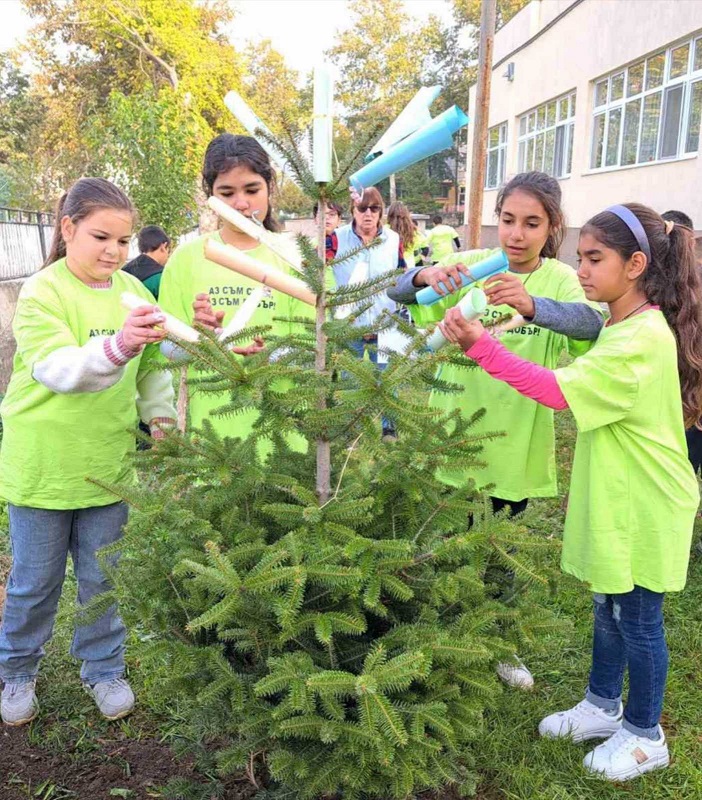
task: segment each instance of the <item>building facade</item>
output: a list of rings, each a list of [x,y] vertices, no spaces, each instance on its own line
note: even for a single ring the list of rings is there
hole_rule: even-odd
[[[575,231],[590,217],[610,204],[635,201],[663,211],[674,207],[691,215],[698,230],[702,228],[702,162],[699,156],[702,109],[702,0],[533,0],[496,33],[493,56],[485,189],[481,216],[486,244],[494,240],[494,209],[498,186],[515,173],[535,169],[546,171],[560,180],[570,232],[567,249],[573,251]],[[476,86],[471,87],[470,108],[475,108]],[[469,129],[468,153],[472,152],[473,128]],[[466,184],[470,184],[470,166],[468,162]]]

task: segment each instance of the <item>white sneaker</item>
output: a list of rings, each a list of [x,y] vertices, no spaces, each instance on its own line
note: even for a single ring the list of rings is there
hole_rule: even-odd
[[[532,674],[526,666],[519,658],[515,657],[515,663],[503,662],[498,664],[496,670],[499,677],[509,686],[525,690],[531,690],[534,686],[534,679]]]
[[[623,708],[620,704],[616,714],[610,714],[587,700],[583,700],[571,709],[549,715],[542,720],[539,725],[539,732],[542,737],[553,738],[567,738],[576,743],[591,739],[608,737],[620,731],[623,714]]]
[[[19,726],[30,722],[36,717],[39,708],[35,692],[36,680],[23,683],[6,683],[3,690],[0,704],[2,721],[9,726]]]
[[[98,683],[93,686],[85,685],[85,689],[93,698],[101,714],[109,720],[116,720],[127,716],[134,709],[135,698],[130,686],[125,678],[117,678],[112,680]]]
[[[584,758],[583,765],[587,770],[611,781],[625,781],[653,770],[666,767],[669,763],[669,754],[664,732],[659,725],[660,739],[655,741],[635,734],[623,728],[593,750]]]

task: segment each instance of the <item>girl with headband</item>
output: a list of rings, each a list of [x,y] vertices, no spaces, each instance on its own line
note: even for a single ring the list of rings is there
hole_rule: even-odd
[[[594,594],[594,634],[591,669],[586,697],[571,709],[546,716],[539,725],[541,736],[570,738],[574,742],[608,737],[585,757],[584,768],[613,781],[625,780],[669,764],[668,746],[660,722],[668,664],[663,622],[663,605],[666,592],[679,591],[685,586],[694,518],[700,501],[697,482],[687,458],[684,427],[698,421],[702,405],[702,292],[690,230],[663,220],[656,212],[639,204],[615,205],[592,218],[580,233],[578,277],[588,299],[608,303],[611,317],[592,349],[565,368],[553,370],[523,360],[490,336],[479,322],[466,322],[456,308],[449,311],[441,327],[445,336],[456,343],[489,374],[551,409],[572,409],[578,432],[563,541],[562,570],[580,578]],[[622,707],[623,679],[628,667],[629,696]]]

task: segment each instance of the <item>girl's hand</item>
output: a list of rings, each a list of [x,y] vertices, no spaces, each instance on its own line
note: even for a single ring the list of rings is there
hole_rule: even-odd
[[[127,317],[122,328],[122,341],[129,350],[136,352],[141,351],[145,345],[162,341],[166,335],[166,330],[155,330],[153,326],[165,323],[165,317],[158,306],[148,305],[143,305],[132,310]]]
[[[463,287],[461,275],[470,276],[468,268],[463,264],[458,264],[442,267],[429,267],[422,270],[415,275],[413,282],[416,286],[431,286],[437,294],[444,296],[452,293]]]
[[[523,283],[516,274],[506,272],[494,276],[486,280],[483,287],[489,303],[496,306],[504,304],[514,308],[518,313],[527,318],[532,318],[535,313],[535,307],[533,299],[526,290]]]
[[[201,325],[214,331],[221,329],[224,316],[224,311],[219,311],[215,312],[212,307],[208,294],[204,293],[199,293],[193,303],[194,315],[193,322]]]
[[[265,340],[261,337],[255,337],[251,345],[242,347],[236,346],[231,348],[232,352],[246,357],[247,356],[253,355],[265,349]]]
[[[464,352],[472,347],[480,338],[483,334],[485,330],[480,320],[466,321],[459,308],[455,307],[448,310],[442,322],[439,323],[439,327],[442,333],[448,341],[458,344]]]

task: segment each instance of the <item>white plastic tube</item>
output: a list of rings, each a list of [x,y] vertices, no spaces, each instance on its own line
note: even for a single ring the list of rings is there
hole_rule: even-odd
[[[182,340],[193,342],[197,342],[199,338],[198,332],[191,327],[166,312],[160,311],[161,315],[165,316],[165,321],[154,327],[165,329],[170,334]],[[148,306],[152,305],[149,301],[130,292],[123,292],[120,299],[122,306],[130,311],[144,306]]]
[[[235,334],[244,329],[255,312],[261,300],[265,297],[270,295],[270,290],[264,287],[260,287],[253,290],[246,300],[239,308],[230,322],[223,330],[218,338],[221,341]]]
[[[487,299],[482,289],[474,288],[463,297],[457,306],[465,320],[470,321],[477,319],[483,315],[487,306]],[[430,349],[435,352],[448,343],[438,326],[428,339],[427,344]]]

